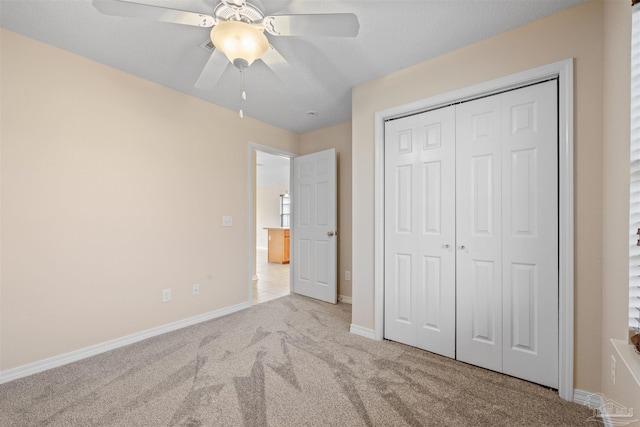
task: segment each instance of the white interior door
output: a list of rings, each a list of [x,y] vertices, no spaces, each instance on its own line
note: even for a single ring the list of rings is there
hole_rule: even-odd
[[[502,229],[501,214],[501,116],[499,95],[460,104],[456,109],[456,124],[457,173],[456,177],[457,275],[457,358],[462,361],[493,370],[502,371],[502,268],[501,233]]]
[[[293,292],[335,304],[337,300],[337,198],[336,153],[333,149],[293,158],[292,200],[292,220],[291,235],[293,255],[291,257]]]
[[[502,94],[503,171],[502,190],[503,198],[502,221],[503,263],[503,372],[511,375],[554,388],[558,387],[558,213],[557,110],[557,81],[551,81]]]
[[[387,122],[385,129],[385,338],[400,342],[450,357],[455,357],[455,218],[451,213],[455,211],[455,106],[444,108]]]

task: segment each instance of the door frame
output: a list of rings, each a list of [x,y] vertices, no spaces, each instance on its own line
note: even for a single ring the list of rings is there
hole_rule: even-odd
[[[253,306],[253,267],[256,261],[255,257],[256,235],[256,216],[254,200],[255,196],[256,175],[255,171],[256,167],[254,160],[254,152],[259,151],[289,158],[290,162],[289,177],[290,187],[293,179],[293,158],[298,157],[297,154],[271,147],[255,143],[249,142],[248,145],[248,204],[249,208],[248,223],[249,228],[248,239],[248,276],[247,287],[248,303]],[[293,285],[292,279],[293,277],[293,264],[290,260],[290,293]],[[290,221],[294,220],[292,211]],[[294,255],[290,252],[290,258]]]
[[[551,79],[558,78],[558,132],[559,238],[559,372],[558,390],[560,398],[573,402],[574,315],[574,175],[573,98],[573,57],[565,60],[460,89],[407,104],[376,112],[375,117],[375,174],[374,279],[374,317],[375,321],[374,338],[380,340],[384,337],[384,141],[384,125],[386,120],[397,118],[443,107],[452,104],[498,93]]]

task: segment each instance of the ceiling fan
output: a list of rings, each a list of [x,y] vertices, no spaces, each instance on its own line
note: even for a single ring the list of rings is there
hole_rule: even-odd
[[[359,25],[357,15],[350,13],[320,14],[303,14],[267,16],[256,6],[244,0],[221,0],[213,9],[212,15],[174,9],[122,0],[93,0],[93,6],[101,13],[106,15],[138,18],[200,27],[211,28],[210,37],[215,48],[194,85],[200,89],[212,89],[220,78],[230,62],[243,73],[255,60],[260,59],[284,80],[291,71],[291,67],[285,59],[269,42],[264,32],[272,36],[317,36],[354,37],[358,35]],[[241,98],[246,101],[246,95],[242,76]],[[243,117],[242,108],[239,115]]]

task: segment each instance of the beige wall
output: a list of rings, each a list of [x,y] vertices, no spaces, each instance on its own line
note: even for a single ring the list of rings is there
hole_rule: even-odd
[[[351,144],[351,122],[300,135],[300,154],[307,154],[335,147],[337,153],[338,181],[338,235],[339,241],[338,250],[339,254],[338,267],[338,294],[341,296],[352,297],[351,281],[344,281],[344,270],[351,271],[352,237],[352,220],[351,213],[352,209],[351,172],[352,157]]]
[[[575,387],[587,391],[600,391],[601,352],[599,344],[601,340],[602,217],[603,53],[603,2],[595,0],[582,5],[462,49],[354,88],[353,93],[353,152],[358,154],[353,158],[353,240],[359,243],[353,247],[353,322],[355,326],[374,329],[374,116],[375,112],[573,57],[575,77],[575,237]]]
[[[299,136],[248,118],[241,121],[235,113],[18,35],[2,30],[1,71],[2,102],[1,147],[1,285],[0,320],[2,325],[0,370],[6,370],[176,321],[248,301],[248,142],[253,142],[297,153]],[[173,288],[173,302],[162,304],[161,289]],[[221,227],[222,215],[233,215],[232,228]],[[198,298],[191,297],[191,284],[200,283],[202,292]]]
[[[630,118],[631,10],[627,1],[607,0],[604,7],[604,134],[603,160],[604,166],[603,211],[602,348],[601,391],[607,398],[612,399],[629,408],[634,408],[636,415],[640,410],[640,387],[632,379],[609,340],[614,339],[626,341],[628,332],[628,276],[629,167]],[[617,358],[617,380],[615,386],[610,377],[611,355]]]

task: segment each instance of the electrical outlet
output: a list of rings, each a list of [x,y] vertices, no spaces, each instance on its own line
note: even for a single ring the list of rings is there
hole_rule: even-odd
[[[169,288],[165,289],[163,289],[162,294],[162,302],[165,303],[171,301],[171,289]]]
[[[345,281],[350,281],[351,279],[351,272],[347,270],[345,270]]]
[[[613,354],[612,356],[611,354],[611,380],[614,386],[615,386],[616,380],[616,359]]]
[[[223,227],[231,227],[232,225],[232,216],[223,216],[223,218],[222,223]]]
[[[200,292],[200,285],[198,284],[193,284],[192,287],[192,295],[194,296],[198,296]]]

